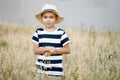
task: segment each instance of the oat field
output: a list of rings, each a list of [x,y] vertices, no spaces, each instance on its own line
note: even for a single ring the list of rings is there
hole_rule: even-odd
[[[64,55],[64,59],[63,63],[65,74],[65,80],[120,80],[120,32],[115,32],[110,30],[106,31],[96,31],[92,29],[87,31],[83,30],[68,29],[64,30],[66,31],[70,38],[71,42],[70,44],[71,48],[71,53],[66,55]],[[35,26],[31,26],[21,25],[16,24],[0,23],[0,80],[34,80],[35,73],[34,71],[35,67],[34,67],[36,56],[33,52],[32,50],[33,46],[31,39],[32,36],[36,28]]]

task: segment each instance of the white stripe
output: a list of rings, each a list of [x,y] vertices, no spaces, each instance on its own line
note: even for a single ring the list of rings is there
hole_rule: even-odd
[[[34,36],[37,37],[38,37],[38,35],[35,31]]]
[[[38,69],[37,72],[40,73],[51,75],[63,75],[65,73],[63,72],[51,71],[45,71]]]
[[[36,61],[36,64],[39,65],[50,68],[51,67],[61,67],[62,69],[62,63],[58,64],[51,64],[48,62],[50,64],[45,64],[41,62]]]
[[[69,41],[66,42],[62,45],[64,46],[69,43],[71,42]]]
[[[46,74],[55,75],[63,75],[64,73],[63,72],[51,71],[46,71]]]
[[[56,56],[49,56],[47,57],[43,55],[38,55],[38,59],[49,60],[55,60],[62,59],[63,56],[62,55]]]
[[[58,47],[55,49],[61,49],[63,47]]]
[[[46,42],[49,43],[60,43],[60,39],[51,39],[53,38],[49,39],[47,38],[46,38],[39,39],[39,42],[42,43]]]
[[[65,32],[61,30],[61,31],[48,32],[44,31],[39,31],[38,29],[38,34],[52,34],[57,35],[61,35]]]
[[[67,34],[64,34],[61,38],[61,40],[65,39],[67,36]]]
[[[63,31],[59,31],[51,32],[42,31],[38,31],[38,34],[50,34],[59,35],[63,34]]]
[[[38,42],[32,39],[33,42],[37,44],[38,44]]]

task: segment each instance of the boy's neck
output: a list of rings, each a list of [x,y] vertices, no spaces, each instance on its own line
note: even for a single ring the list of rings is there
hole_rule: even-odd
[[[45,28],[45,31],[50,32],[54,31],[58,28],[54,27],[51,27],[53,28]]]

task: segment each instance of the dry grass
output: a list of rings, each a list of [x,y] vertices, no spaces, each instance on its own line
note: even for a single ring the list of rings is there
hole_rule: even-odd
[[[64,55],[64,61],[63,61],[65,73],[65,80],[119,80],[120,78],[120,52],[120,33],[118,32],[107,31],[101,32],[97,32],[93,30],[85,31],[75,30],[71,29],[67,29],[66,31],[70,37],[71,41],[71,54],[68,55]],[[32,47],[33,45],[31,39],[32,35],[34,32],[36,27],[32,26],[19,25],[15,24],[7,24],[3,23],[5,24],[0,24],[0,80],[34,80],[34,66],[35,56],[32,51]]]

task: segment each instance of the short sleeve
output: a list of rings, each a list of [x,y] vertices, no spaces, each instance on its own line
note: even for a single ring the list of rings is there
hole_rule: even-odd
[[[69,43],[70,43],[70,40],[68,36],[64,31],[61,37],[61,42],[62,46],[64,46]]]
[[[36,30],[32,37],[32,41],[37,44],[38,44],[39,40],[38,38],[38,34],[37,30]]]

